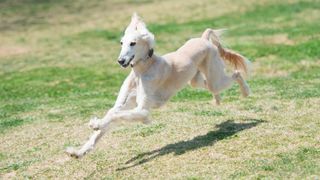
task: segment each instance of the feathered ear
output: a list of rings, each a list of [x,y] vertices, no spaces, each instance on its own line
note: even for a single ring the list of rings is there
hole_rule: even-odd
[[[134,32],[134,31],[138,32],[145,41],[147,41],[151,49],[152,47],[153,49],[155,42],[154,35],[148,30],[145,24],[141,18],[136,14],[138,13],[134,13],[132,16],[131,21],[125,32],[126,33],[130,32]]]
[[[146,25],[140,17],[135,13],[133,16],[135,18],[137,18],[137,25],[136,29],[138,32],[147,43],[148,41],[148,45],[149,43],[150,48],[153,48],[155,44],[155,39],[153,34],[147,29]]]
[[[133,13],[130,24],[128,26],[125,31],[125,33],[136,31],[139,25],[140,24],[144,24],[140,17],[136,14],[138,13]]]
[[[152,48],[154,48],[155,44],[155,40],[154,35],[145,28],[144,32],[145,31],[142,35],[142,38],[147,42],[148,42],[150,50]]]

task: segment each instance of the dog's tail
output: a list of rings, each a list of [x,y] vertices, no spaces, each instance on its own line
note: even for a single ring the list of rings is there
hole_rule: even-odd
[[[209,28],[205,30],[201,37],[212,42],[217,47],[221,57],[226,61],[230,62],[235,68],[237,70],[243,70],[247,75],[248,73],[248,72],[250,61],[248,60],[243,56],[238,53],[233,51],[229,49],[223,48],[220,42],[220,37],[225,30],[223,29],[217,30],[209,29]]]

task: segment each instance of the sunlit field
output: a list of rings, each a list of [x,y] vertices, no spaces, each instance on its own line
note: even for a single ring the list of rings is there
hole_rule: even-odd
[[[257,1],[251,0],[225,1],[211,0],[105,0],[78,1],[64,0],[0,0],[0,179],[183,179],[320,179],[320,0],[290,0],[286,1],[266,0]],[[92,131],[88,126],[89,119],[94,116],[101,117],[113,105],[122,82],[131,69],[122,69],[117,62],[120,46],[119,42],[125,28],[133,12],[137,12],[145,21],[150,31],[154,33],[156,38],[155,54],[159,55],[176,50],[189,38],[199,37],[204,30],[209,27],[214,29],[227,28],[227,33],[223,37],[223,45],[239,52],[252,61],[252,71],[247,80],[253,94],[247,98],[242,98],[237,85],[222,93],[222,104],[218,106],[212,104],[212,96],[207,90],[193,89],[188,86],[171,99],[165,106],[152,112],[153,123],[149,125],[137,124],[129,124],[117,128],[105,135],[94,150],[81,159],[73,159],[63,152],[67,146],[79,146],[86,140]]]

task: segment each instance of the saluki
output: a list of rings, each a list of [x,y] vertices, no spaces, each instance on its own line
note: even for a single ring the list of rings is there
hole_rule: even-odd
[[[151,109],[159,107],[163,105],[178,91],[189,84],[194,87],[204,88],[210,91],[213,95],[217,104],[221,101],[219,93],[224,90],[230,87],[234,82],[238,82],[242,95],[245,97],[249,95],[250,89],[238,70],[247,71],[248,60],[241,55],[237,53],[222,47],[219,38],[220,30],[206,29],[200,38],[194,38],[187,41],[184,45],[174,52],[161,56],[154,54],[154,47],[155,41],[154,36],[147,28],[145,24],[138,15],[134,13],[130,23],[127,27],[121,41],[121,51],[117,62],[124,68],[130,65],[132,70],[123,83],[116,101],[114,105],[106,114],[102,119],[94,118],[90,120],[89,125],[94,131],[90,138],[79,150],[71,147],[67,148],[66,152],[73,157],[81,157],[94,148],[98,140],[109,130],[111,126],[120,122],[136,122],[149,123],[149,113]],[[235,71],[231,76],[226,74],[224,60],[235,66]]]

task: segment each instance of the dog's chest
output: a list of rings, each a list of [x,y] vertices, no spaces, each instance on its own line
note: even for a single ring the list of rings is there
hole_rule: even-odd
[[[164,92],[159,90],[161,86],[159,85],[161,84],[158,79],[149,76],[149,77],[138,78],[136,79],[137,89],[137,103],[140,104],[144,104],[149,107],[155,108],[159,107],[164,104],[167,100],[167,97],[163,94],[158,92]]]

